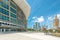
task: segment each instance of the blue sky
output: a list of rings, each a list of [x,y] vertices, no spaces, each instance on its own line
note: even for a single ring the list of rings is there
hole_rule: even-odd
[[[57,14],[58,17],[60,17],[60,0],[27,0],[27,1],[31,7],[30,16],[28,18],[28,26],[29,28],[33,26],[36,21],[40,23],[40,25],[47,24],[45,25],[49,25],[52,26],[49,24],[52,24],[52,21],[51,20],[55,17],[53,16]],[[48,22],[49,22],[49,23],[48,24]]]

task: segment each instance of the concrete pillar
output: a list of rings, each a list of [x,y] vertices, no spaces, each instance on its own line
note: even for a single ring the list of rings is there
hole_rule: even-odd
[[[1,28],[0,31],[1,33]]]
[[[2,29],[0,29],[1,31],[2,33]]]
[[[12,29],[8,29],[10,33],[11,30]]]
[[[4,33],[6,30],[7,29],[3,29]]]

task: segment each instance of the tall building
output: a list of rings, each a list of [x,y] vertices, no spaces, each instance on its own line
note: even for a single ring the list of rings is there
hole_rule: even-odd
[[[40,23],[36,22],[35,23],[33,26],[33,29],[37,31],[40,30]]]
[[[58,20],[57,16],[56,14],[53,24],[53,25],[55,29],[58,29],[59,25],[59,18]]]
[[[27,27],[27,19],[29,15],[30,9],[30,7],[26,1],[27,0],[0,0],[0,30],[1,32],[14,31],[26,31]]]

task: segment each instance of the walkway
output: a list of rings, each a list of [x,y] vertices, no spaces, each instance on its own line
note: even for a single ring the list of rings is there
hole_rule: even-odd
[[[60,38],[58,37],[48,35],[44,35],[44,33],[33,33],[27,32],[23,32],[21,33],[12,33],[8,34],[10,33],[6,34],[0,34],[0,40],[60,40]]]

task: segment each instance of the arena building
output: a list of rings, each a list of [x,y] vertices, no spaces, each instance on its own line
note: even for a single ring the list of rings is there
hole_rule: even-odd
[[[30,11],[30,7],[28,3],[27,4],[26,0],[0,0],[0,32],[4,32],[15,31],[26,31],[27,27],[27,21]]]

